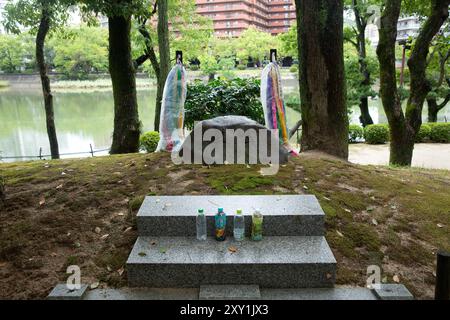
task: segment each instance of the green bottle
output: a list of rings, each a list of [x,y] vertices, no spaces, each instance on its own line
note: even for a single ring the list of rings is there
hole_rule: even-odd
[[[261,210],[256,209],[253,214],[252,217],[252,228],[251,232],[252,240],[255,241],[261,241],[262,239],[263,225],[263,217],[260,211]]]

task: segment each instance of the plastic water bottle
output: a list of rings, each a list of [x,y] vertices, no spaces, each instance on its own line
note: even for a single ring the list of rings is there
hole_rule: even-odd
[[[236,241],[243,241],[245,237],[245,222],[244,217],[241,210],[240,209],[236,211],[236,215],[234,217],[234,237]]]
[[[215,216],[215,237],[217,241],[225,241],[226,237],[226,215],[222,208],[218,208],[218,212]]]
[[[252,217],[252,240],[254,241],[258,241],[262,240],[263,224],[263,217],[260,211],[261,210],[256,209],[253,214]]]
[[[196,218],[196,223],[197,239],[200,240],[204,241],[207,239],[206,224],[206,218],[203,209],[198,209],[198,214]]]

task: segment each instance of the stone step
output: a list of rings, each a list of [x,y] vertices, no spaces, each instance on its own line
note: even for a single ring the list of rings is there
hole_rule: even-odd
[[[237,242],[230,238],[223,242],[218,242],[213,238],[209,238],[205,241],[199,241],[192,237],[139,237],[135,244],[127,262],[127,270],[129,286],[134,287],[152,287],[156,288],[171,287],[193,288],[203,285],[258,285],[262,288],[319,288],[333,287],[335,281],[336,261],[324,237],[320,236],[312,237],[264,237],[262,241],[256,242],[247,239],[242,242]]]
[[[325,215],[315,196],[303,195],[295,195],[269,196],[264,196],[150,196],[146,197],[137,215],[138,232],[140,236],[196,236],[196,227],[195,223],[198,209],[203,208],[207,217],[207,231],[208,235],[214,236],[214,215],[219,207],[223,207],[227,215],[227,234],[231,236],[233,227],[233,216],[237,209],[242,209],[246,220],[246,234],[250,233],[251,215],[256,208],[260,208],[264,217],[264,235],[269,236],[324,236],[324,219]]]

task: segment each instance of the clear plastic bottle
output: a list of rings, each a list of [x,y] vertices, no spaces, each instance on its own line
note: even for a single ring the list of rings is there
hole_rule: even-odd
[[[260,211],[261,210],[256,209],[253,214],[252,217],[252,232],[251,236],[253,241],[258,241],[262,240],[263,226],[263,216]]]
[[[234,228],[234,232],[233,232],[235,240],[238,241],[243,241],[245,237],[245,221],[244,217],[242,213],[242,210],[238,209],[236,212],[236,214],[234,217],[234,225],[233,223]]]
[[[226,237],[226,224],[227,220],[226,215],[222,208],[218,208],[218,212],[215,216],[215,237],[217,241],[225,241]]]
[[[196,223],[197,239],[200,240],[204,241],[207,239],[206,222],[206,218],[203,209],[198,209],[198,214],[196,218]]]

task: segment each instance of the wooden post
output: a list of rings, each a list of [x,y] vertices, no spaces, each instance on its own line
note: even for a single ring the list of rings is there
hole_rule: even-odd
[[[90,144],[90,151],[93,158],[94,156],[94,152],[92,146],[92,144]]]
[[[440,251],[437,255],[436,281],[435,294],[435,300],[450,300],[450,253],[446,252]]]
[[[182,51],[176,51],[176,63],[180,63],[183,64],[183,55]]]
[[[276,62],[277,60],[277,50],[275,49],[270,49],[270,56],[269,58],[270,62]]]
[[[42,147],[40,147],[39,154],[39,159],[42,160]]]

